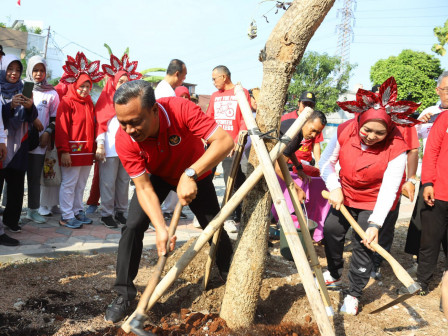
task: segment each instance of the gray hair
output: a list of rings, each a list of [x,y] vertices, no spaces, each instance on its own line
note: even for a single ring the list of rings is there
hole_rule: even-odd
[[[225,75],[230,78],[231,78],[231,74],[230,71],[226,66],[222,65],[220,65],[216,66],[213,70],[215,70],[219,73],[221,73]]]
[[[439,77],[437,82],[437,86],[440,86],[442,81],[445,77],[448,77],[448,71],[444,71]]]

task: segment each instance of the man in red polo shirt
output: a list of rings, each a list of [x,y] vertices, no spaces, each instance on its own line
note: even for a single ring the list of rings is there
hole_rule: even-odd
[[[324,139],[321,132],[316,138],[312,139],[303,139],[301,145],[300,149],[295,153],[298,160],[303,162],[304,161],[310,164],[313,159],[313,154],[316,164],[320,159],[321,151],[320,144]],[[281,117],[281,121],[292,119],[297,119],[301,112],[307,107],[314,109],[316,102],[315,93],[308,91],[306,91],[301,94],[298,104],[298,109],[291,112],[285,114]]]
[[[137,274],[142,250],[144,233],[148,228],[150,221],[156,230],[156,243],[159,256],[165,254],[168,234],[159,201],[164,200],[170,190],[176,191],[181,204],[189,206],[204,229],[220,210],[212,178],[211,169],[227,156],[233,147],[233,139],[209,117],[205,115],[197,105],[185,99],[177,97],[162,98],[155,101],[154,92],[149,83],[141,80],[124,83],[114,94],[114,101],[117,118],[121,127],[116,134],[116,147],[117,153],[124,167],[134,182],[136,189],[130,204],[127,222],[123,228],[118,250],[115,289],[119,295],[107,308],[105,319],[114,323],[120,320],[126,315],[131,300],[135,298],[137,292],[133,280]],[[225,280],[230,264],[232,248],[227,232],[222,231],[216,261],[221,277]],[[201,138],[206,140],[210,148],[205,151]],[[171,249],[174,249],[175,237],[171,241]]]

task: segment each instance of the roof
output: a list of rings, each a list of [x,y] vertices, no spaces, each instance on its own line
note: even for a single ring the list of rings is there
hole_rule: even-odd
[[[4,48],[6,47],[19,49],[24,50],[28,49],[27,48],[28,33],[26,32],[19,31],[6,28],[0,28],[0,43]]]

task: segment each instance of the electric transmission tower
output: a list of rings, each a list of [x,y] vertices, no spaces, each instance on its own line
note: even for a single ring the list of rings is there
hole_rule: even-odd
[[[352,21],[354,26],[355,20],[354,13],[351,7],[354,5],[356,10],[356,0],[343,0],[343,7],[339,9],[337,15],[341,15],[341,23],[336,26],[336,30],[338,31],[338,43],[336,53],[341,59],[341,68],[339,69],[339,73],[342,74],[344,70],[346,64],[348,64],[350,59],[350,44],[353,38]]]

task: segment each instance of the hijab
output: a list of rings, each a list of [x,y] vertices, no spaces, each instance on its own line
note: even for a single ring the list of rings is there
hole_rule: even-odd
[[[82,104],[84,104],[91,105],[93,108],[93,103],[90,95],[89,93],[86,97],[82,97],[78,94],[77,90],[84,82],[88,81],[90,84],[90,88],[92,88],[92,82],[90,78],[87,74],[82,73],[77,80],[73,84],[69,85],[68,86],[68,90],[66,96],[67,98],[78,102]]]
[[[26,72],[26,76],[25,81],[33,82],[35,83],[34,88],[35,91],[44,92],[50,91],[54,90],[53,86],[47,83],[47,67],[46,60],[42,57],[37,55],[32,57],[28,60],[28,62]],[[35,82],[32,75],[34,67],[38,64],[43,64],[43,65],[45,69],[45,78],[40,82]]]
[[[128,72],[121,70],[116,73],[113,78],[109,78],[105,86],[100,95],[95,107],[95,113],[97,124],[97,135],[99,135],[106,132],[108,127],[108,123],[116,114],[113,101],[113,97],[116,91],[116,87],[118,82],[121,77],[125,75],[129,78]]]
[[[2,60],[0,70],[0,80],[1,96],[5,102],[10,102],[13,96],[17,94],[22,92],[23,87],[23,83],[20,79],[15,83],[9,83],[6,79],[6,71],[8,67],[11,63],[15,61],[19,62],[20,66],[20,76],[23,71],[23,67],[21,62],[19,58],[14,55],[9,54],[2,57]]]
[[[177,97],[181,97],[183,94],[187,94],[189,101],[190,99],[190,94],[188,88],[184,86],[178,86],[175,90],[175,94]]]

